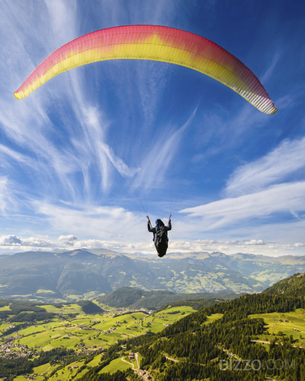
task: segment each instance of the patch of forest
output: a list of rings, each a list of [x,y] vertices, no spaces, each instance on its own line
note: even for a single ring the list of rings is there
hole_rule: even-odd
[[[75,303],[81,306],[83,312],[87,314],[94,314],[103,313],[104,311],[103,309],[96,304],[91,301],[87,300],[82,300]]]
[[[75,360],[77,357],[73,350],[68,350],[64,348],[57,348],[46,352],[42,351],[39,352],[39,355],[32,358],[4,358],[0,357],[0,376],[9,380],[13,380],[16,376],[21,375],[27,374],[32,372],[33,368],[47,363],[55,364],[64,363],[69,363]]]

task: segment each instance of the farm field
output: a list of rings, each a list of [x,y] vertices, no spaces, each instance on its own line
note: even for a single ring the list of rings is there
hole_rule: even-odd
[[[82,376],[84,368],[82,371],[81,368],[84,364],[84,360],[83,362],[74,362],[64,367],[57,370],[57,369],[53,367],[48,363],[38,367],[34,367],[32,375],[36,381],[44,381],[46,376],[48,380],[52,381],[56,381],[60,379],[66,381],[73,379],[76,379]],[[24,381],[28,380],[28,376],[17,376],[13,381]]]
[[[210,324],[219,319],[224,315],[219,313],[218,313],[214,313],[216,314],[213,314],[209,316],[207,316],[207,320],[204,323],[204,325]]]
[[[122,371],[132,367],[130,365],[123,361],[121,360],[123,359],[119,358],[114,360],[100,371],[100,374],[105,373],[114,373],[119,370],[121,370]]]

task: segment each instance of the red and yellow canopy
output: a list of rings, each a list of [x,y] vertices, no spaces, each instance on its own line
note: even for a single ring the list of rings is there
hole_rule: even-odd
[[[63,72],[76,67],[98,61],[118,59],[137,59],[167,62],[187,67],[207,75],[221,82],[239,94],[259,110],[267,114],[274,114],[277,109],[257,77],[239,60],[231,54],[216,44],[200,36],[184,31],[167,27],[147,25],[132,25],[111,28],[97,31],[78,38],[66,44],[52,53],[35,69],[21,86],[14,94],[17,99],[23,99],[51,78]]]

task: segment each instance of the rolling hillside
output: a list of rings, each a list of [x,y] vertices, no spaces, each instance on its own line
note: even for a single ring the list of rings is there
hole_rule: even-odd
[[[263,293],[270,294],[282,294],[294,296],[298,297],[304,297],[305,293],[305,273],[298,273],[286,279],[284,279],[274,284],[274,285],[263,291]]]

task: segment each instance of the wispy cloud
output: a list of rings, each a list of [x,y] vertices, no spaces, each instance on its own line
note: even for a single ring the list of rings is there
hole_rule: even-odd
[[[267,69],[264,74],[260,79],[261,82],[264,83],[268,81],[272,75],[277,64],[278,64],[281,54],[279,51],[275,53],[271,62],[271,63]]]
[[[234,198],[228,198],[207,204],[192,208],[187,208],[181,211],[181,213],[186,213],[194,217],[199,217],[203,219],[201,227],[205,230],[210,230],[249,220],[253,220],[257,218],[271,218],[273,214],[278,213],[291,214],[295,215],[296,212],[305,212],[305,182],[298,182],[296,183],[291,183],[275,185],[268,189]],[[267,224],[268,219],[264,220]]]
[[[0,209],[3,214],[6,214],[7,212],[11,212],[16,209],[18,202],[16,201],[17,197],[14,196],[10,189],[9,181],[7,177],[2,176],[1,178],[0,176]]]
[[[49,16],[50,22],[51,27],[53,31],[53,47],[56,48],[66,43],[70,40],[75,37],[77,30],[77,2],[69,3],[63,0],[45,0],[45,2]]]
[[[180,144],[185,130],[192,124],[197,110],[197,107],[189,117],[187,121],[177,130],[173,132],[173,127],[167,127],[158,137],[150,152],[146,152],[146,157],[142,163],[140,170],[135,179],[134,186],[136,188],[141,187],[146,189],[159,187],[163,182],[168,168],[172,163],[172,161],[177,153]]]
[[[33,206],[38,214],[43,215],[45,220],[48,221],[52,231],[66,233],[67,236],[73,235],[74,236],[101,237],[101,239],[110,239],[117,238],[127,239],[128,241],[138,239],[140,232],[145,231],[146,226],[138,215],[136,215],[121,207],[106,207],[87,205],[55,205],[44,202],[34,201]]]
[[[257,160],[244,165],[236,169],[227,182],[225,191],[226,195],[233,197],[236,196],[250,193],[254,193],[274,184],[281,183],[287,181],[298,174],[299,171],[305,169],[305,158],[304,154],[305,148],[305,138],[304,138],[291,141],[287,140],[283,142],[274,150],[265,156]]]
[[[249,234],[249,228],[251,227],[252,236],[263,235],[264,226],[268,225],[269,237],[273,234],[274,238],[278,240],[277,233],[288,238],[287,232],[295,229],[300,232],[305,210],[305,183],[303,179],[305,164],[304,156],[305,138],[291,140],[285,140],[271,152],[261,158],[238,167],[229,178],[222,193],[223,199],[195,207],[183,209],[180,213],[185,213],[195,221],[190,220],[192,226],[199,218],[201,231],[206,232],[212,232],[221,229],[229,234]],[[251,245],[262,240],[260,239],[250,240]],[[282,225],[284,233],[279,233]],[[290,241],[294,235],[290,233]],[[293,228],[293,224],[299,225]],[[286,228],[290,225],[291,229]]]
[[[138,171],[138,169],[133,169],[129,168],[123,160],[116,156],[111,148],[105,141],[104,134],[105,136],[105,127],[109,122],[106,120],[102,120],[102,123],[100,123],[101,115],[97,109],[90,107],[85,108],[87,109],[83,109],[84,116],[86,117],[86,134],[90,145],[93,149],[93,153],[90,149],[90,154],[94,153],[99,159],[100,167],[100,173],[103,179],[103,186],[106,190],[109,186],[107,180],[108,165],[109,161],[117,171],[124,177],[133,177]]]

